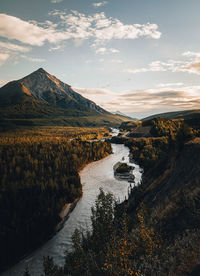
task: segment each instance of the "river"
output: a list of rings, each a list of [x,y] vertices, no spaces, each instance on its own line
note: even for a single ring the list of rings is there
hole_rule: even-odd
[[[81,182],[83,186],[83,195],[77,204],[76,207],[70,215],[69,219],[65,223],[62,229],[51,239],[38,249],[7,271],[1,274],[3,276],[22,276],[26,266],[33,276],[40,276],[42,273],[42,266],[43,256],[51,256],[57,264],[62,266],[64,264],[65,252],[67,250],[71,250],[72,246],[71,238],[72,234],[76,228],[84,232],[85,231],[90,228],[91,207],[92,207],[99,192],[99,188],[102,187],[105,192],[112,192],[117,199],[123,201],[128,194],[128,189],[130,184],[126,181],[121,181],[114,178],[113,166],[118,162],[125,162],[134,167],[133,173],[135,177],[135,186],[141,181],[141,171],[138,165],[129,162],[129,149],[123,145],[112,144],[113,154],[101,160],[89,164],[80,172]]]

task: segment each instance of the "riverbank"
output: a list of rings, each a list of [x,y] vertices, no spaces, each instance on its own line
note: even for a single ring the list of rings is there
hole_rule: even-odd
[[[78,202],[82,197],[82,194],[81,197],[75,199],[74,201],[70,203],[66,203],[62,208],[62,209],[58,215],[61,220],[55,225],[54,230],[41,241],[35,244],[34,247],[29,248],[29,250],[23,255],[19,257],[14,259],[13,262],[0,268],[0,275],[4,273],[6,273],[6,271],[13,267],[18,263],[19,263],[24,259],[31,255],[32,253],[33,255],[35,250],[36,251],[43,247],[46,243],[55,237],[57,233],[61,231],[63,228],[68,219],[69,219],[70,215],[75,208]],[[88,165],[95,162],[99,161],[100,160],[97,160],[84,164],[79,168],[78,173],[80,176],[81,171]],[[108,157],[112,152],[110,154],[106,154],[103,158],[99,159],[102,160]]]
[[[79,198],[75,199],[72,203],[68,203],[64,205],[59,215],[59,216],[61,219],[61,220],[57,225],[55,228],[56,233],[57,232],[60,231],[63,227],[65,222],[67,221],[69,217],[71,212],[73,211],[76,206],[77,202],[81,199]]]

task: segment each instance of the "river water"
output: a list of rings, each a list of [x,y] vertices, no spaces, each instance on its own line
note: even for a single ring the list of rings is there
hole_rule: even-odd
[[[112,192],[116,198],[122,201],[127,197],[130,183],[126,181],[121,181],[114,178],[113,166],[118,162],[125,162],[134,167],[133,173],[135,177],[135,186],[141,181],[141,171],[138,165],[129,162],[129,149],[123,145],[112,144],[113,154],[101,160],[88,165],[80,172],[81,182],[83,186],[83,195],[76,207],[70,215],[69,219],[65,223],[62,229],[50,240],[41,247],[7,271],[1,274],[3,276],[22,276],[26,266],[33,276],[40,276],[42,273],[42,266],[43,256],[51,256],[57,264],[61,266],[64,264],[65,252],[67,250],[71,250],[72,246],[71,237],[76,228],[84,232],[85,231],[90,228],[91,224],[90,220],[91,214],[91,209],[99,192],[99,188],[102,187],[105,192]]]

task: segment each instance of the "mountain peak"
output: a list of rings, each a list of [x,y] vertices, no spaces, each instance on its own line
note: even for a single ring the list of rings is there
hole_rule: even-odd
[[[39,69],[34,72],[44,73],[47,73],[43,68],[39,68]]]
[[[64,83],[58,79],[54,76],[45,71],[43,68],[39,68],[39,69],[21,79],[14,82],[15,83],[10,83],[6,86],[0,89],[0,97],[1,103],[5,97],[6,99],[9,89],[9,93],[12,97],[12,101],[13,105],[16,101],[16,99],[20,97],[22,105],[23,105],[25,101],[30,103],[33,102],[43,106],[47,106],[51,110],[56,108],[60,113],[65,114],[70,114],[70,109],[72,113],[83,114],[102,114],[107,113],[105,110],[98,106],[93,102],[85,98],[73,90],[68,84]],[[3,102],[8,102],[7,100]]]

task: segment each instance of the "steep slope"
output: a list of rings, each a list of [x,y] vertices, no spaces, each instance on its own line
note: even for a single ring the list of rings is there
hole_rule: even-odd
[[[64,83],[51,74],[47,73],[44,69],[41,68],[25,77],[19,80],[11,82],[0,88],[0,114],[1,124],[9,124],[10,120],[16,124],[56,125],[54,124],[67,125],[117,125],[126,120],[123,116],[113,115],[91,101],[85,98],[76,92],[68,85]]]
[[[93,102],[85,98],[79,94],[72,90],[70,86],[62,82],[54,76],[48,73],[43,69],[41,68],[36,71],[22,79],[18,81],[25,86],[31,93],[36,99],[44,100],[45,101],[52,105],[63,108],[63,109],[70,108],[88,112],[95,111],[93,112],[102,114],[107,113],[105,110],[98,106]]]
[[[133,188],[126,204],[129,216],[132,220],[132,227],[135,227],[137,209],[141,208],[144,212],[145,222],[148,227],[153,227],[161,241],[160,244],[160,252],[157,257],[158,263],[154,257],[148,265],[148,273],[143,275],[176,275],[185,276],[192,272],[200,262],[200,252],[199,248],[200,240],[200,170],[199,164],[200,160],[200,138],[198,137],[186,143],[184,139],[180,139],[180,133],[175,141],[166,137],[159,137],[135,139],[131,139],[125,143],[130,149],[133,157],[144,169],[143,177],[141,185]]]

